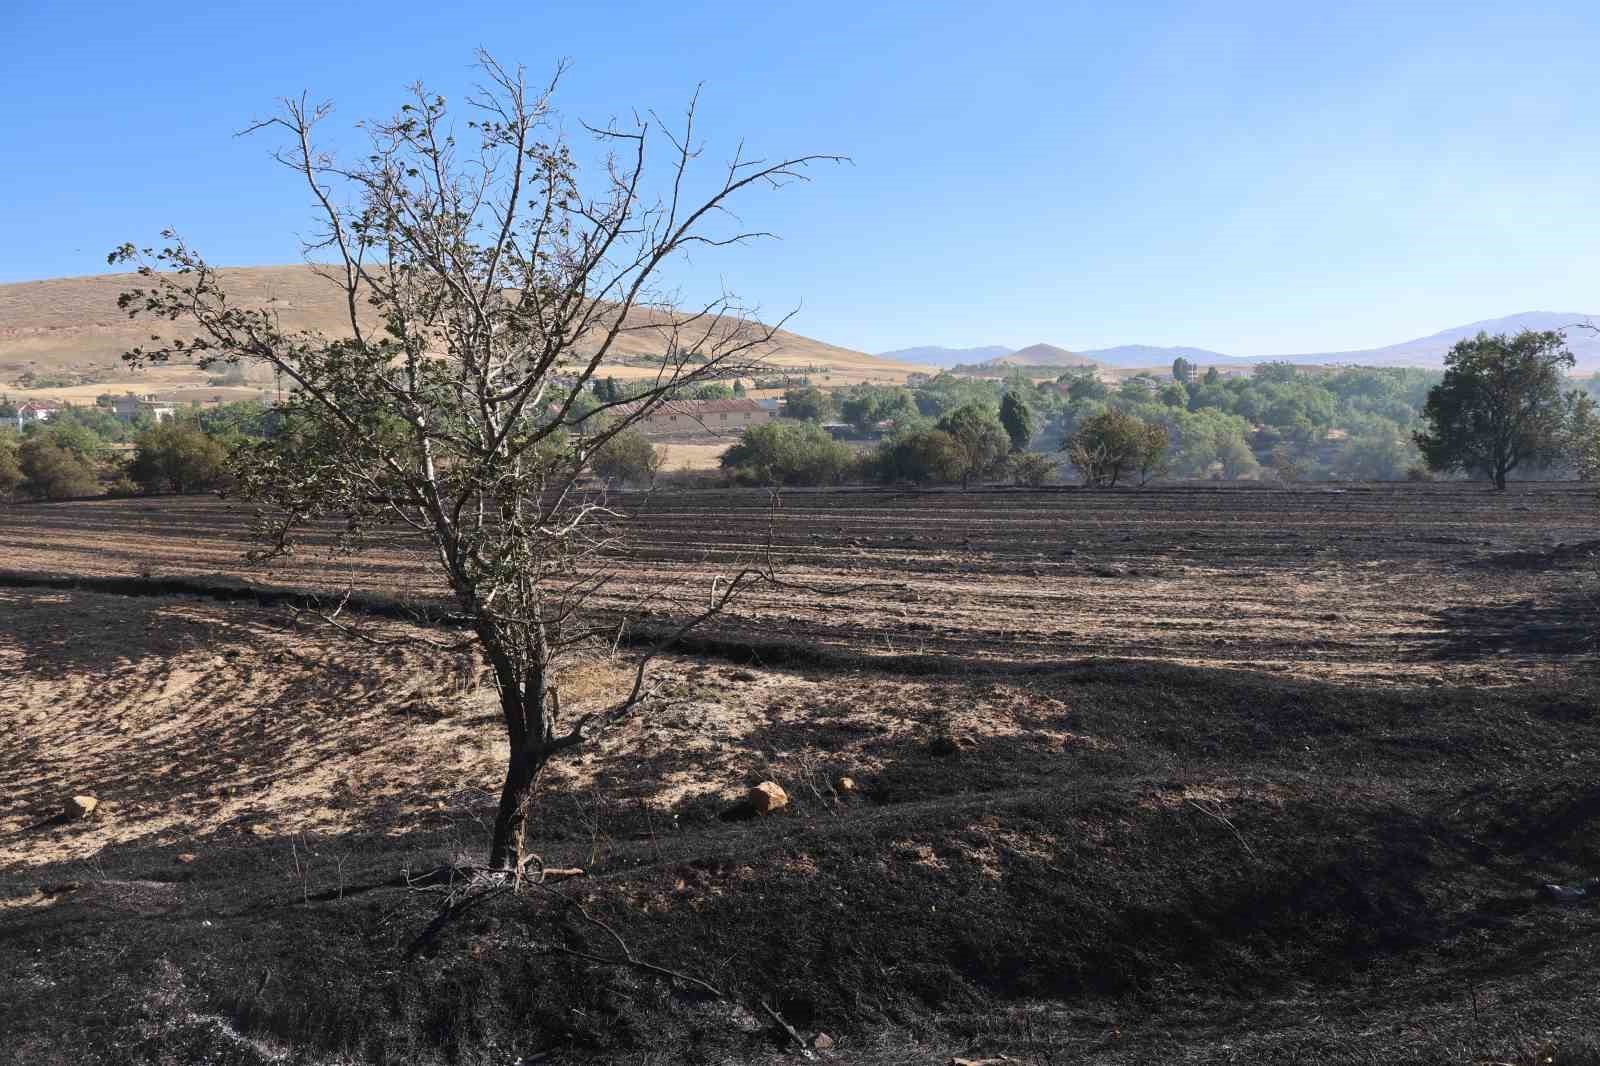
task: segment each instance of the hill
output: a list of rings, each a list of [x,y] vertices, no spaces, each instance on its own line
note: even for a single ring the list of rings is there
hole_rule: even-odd
[[[942,366],[957,365],[945,360],[960,355],[962,364],[1078,366],[1095,364],[1118,368],[1147,368],[1168,366],[1179,356],[1199,365],[1247,365],[1278,360],[1302,365],[1343,364],[1439,368],[1451,346],[1480,332],[1514,334],[1525,329],[1565,331],[1568,347],[1576,357],[1578,372],[1600,372],[1600,331],[1583,328],[1585,324],[1600,325],[1600,313],[1531,311],[1482,320],[1446,329],[1431,335],[1376,348],[1242,357],[1196,347],[1131,344],[1076,352],[1042,343],[1016,353],[998,346],[968,349],[950,349],[931,346],[884,354]],[[981,355],[987,352],[1001,353],[991,357]]]
[[[1240,361],[1235,357],[1200,348],[1180,346],[1167,347],[1133,344],[1093,350],[1085,350],[1080,354],[1103,365],[1122,368],[1145,368],[1169,365],[1179,357],[1201,365],[1236,362]]]
[[[27,368],[37,371],[92,370],[118,366],[120,353],[147,340],[153,331],[150,321],[128,319],[116,306],[117,294],[137,284],[137,275],[125,273],[24,282],[0,285],[0,380],[9,380]],[[223,269],[220,273],[232,300],[240,305],[275,307],[285,327],[337,335],[347,332],[341,291],[305,265]],[[869,380],[903,380],[907,373],[928,368],[903,361],[882,358],[781,330],[765,359],[776,368],[821,367],[835,384]],[[651,355],[649,335],[634,334],[619,340],[619,356]]]
[[[1002,366],[1053,366],[1066,367],[1095,366],[1095,361],[1086,356],[1059,347],[1044,343],[1037,343],[1007,355],[999,357],[990,361],[991,365]]]
[[[1013,349],[998,344],[971,348],[950,348],[935,346],[924,346],[877,353],[878,358],[947,368],[959,365],[980,363],[1011,354]]]
[[[1576,356],[1579,370],[1600,370],[1600,333],[1577,327],[1584,323],[1600,323],[1600,316],[1575,312],[1540,312],[1536,311],[1483,320],[1447,329],[1425,337],[1371,349],[1259,357],[1253,358],[1251,362],[1277,360],[1305,364],[1330,363],[1356,363],[1375,366],[1411,366],[1435,368],[1442,366],[1444,356],[1456,342],[1476,336],[1480,332],[1491,334],[1512,334],[1525,330],[1557,330],[1566,332],[1568,349]]]

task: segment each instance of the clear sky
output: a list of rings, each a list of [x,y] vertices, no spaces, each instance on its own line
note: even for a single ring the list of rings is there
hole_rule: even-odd
[[[103,272],[108,248],[174,226],[215,262],[237,265],[294,262],[311,218],[303,190],[266,158],[272,141],[232,135],[280,96],[305,90],[334,102],[342,124],[393,111],[404,85],[420,77],[449,96],[469,87],[475,45],[541,74],[565,56],[574,63],[557,101],[574,124],[647,108],[676,113],[700,81],[708,160],[725,158],[741,136],[759,153],[845,153],[854,163],[746,205],[745,218],[784,239],[693,264],[770,311],[800,305],[797,331],[869,352],[919,344],[1192,344],[1238,355],[1365,348],[1522,310],[1600,312],[1600,5],[1593,0],[1171,3],[720,2],[445,4],[435,2],[152,5],[0,0],[7,43],[0,84],[0,282]]]

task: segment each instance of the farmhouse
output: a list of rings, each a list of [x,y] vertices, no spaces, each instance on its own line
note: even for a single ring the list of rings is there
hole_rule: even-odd
[[[141,415],[147,416],[153,421],[158,423],[176,418],[176,407],[172,403],[158,400],[150,396],[141,396],[129,393],[113,400],[110,405],[116,417],[124,421],[131,422]]]
[[[16,426],[19,431],[29,424],[47,421],[60,412],[62,406],[51,401],[26,401],[16,407]]]
[[[669,400],[658,406],[636,424],[641,435],[652,438],[712,434],[737,434],[750,427],[767,423],[773,419],[774,412],[749,399],[725,399],[721,400]],[[619,409],[626,415],[637,409],[635,405],[623,404]]]

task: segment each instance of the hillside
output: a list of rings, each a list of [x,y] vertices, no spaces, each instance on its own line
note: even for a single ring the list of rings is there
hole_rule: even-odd
[[[877,357],[890,360],[922,364],[945,368],[982,362],[1011,354],[1013,349],[999,344],[968,348],[951,348],[936,346],[922,346],[877,353]]]
[[[1252,362],[1279,360],[1297,363],[1356,363],[1375,366],[1414,366],[1436,368],[1442,366],[1444,356],[1456,342],[1476,336],[1480,332],[1491,334],[1514,334],[1523,330],[1558,330],[1566,333],[1568,347],[1577,359],[1578,369],[1582,371],[1600,370],[1600,333],[1579,327],[1584,322],[1600,324],[1600,316],[1576,312],[1523,312],[1450,328],[1428,336],[1377,348],[1345,351],[1257,357]]]
[[[1038,343],[990,361],[992,365],[1027,366],[1048,366],[1071,367],[1095,365],[1095,361],[1083,355],[1045,343]]]
[[[1167,366],[1180,357],[1199,365],[1223,364],[1240,361],[1234,357],[1205,349],[1185,346],[1165,347],[1137,344],[1130,344],[1103,349],[1085,350],[1080,354],[1103,365],[1121,368],[1143,368]]]
[[[129,319],[116,307],[117,294],[138,283],[137,276],[125,273],[26,282],[0,285],[0,380],[10,379],[24,370],[84,370],[117,366],[120,353],[149,339],[152,323]],[[305,265],[224,269],[221,273],[231,298],[240,305],[276,307],[285,326],[294,330],[316,330],[332,335],[345,332],[343,304],[340,291]],[[823,367],[835,384],[869,380],[903,380],[907,372],[928,369],[908,362],[877,357],[782,330],[764,359],[778,368]],[[620,356],[652,354],[649,336],[636,334],[620,341]]]

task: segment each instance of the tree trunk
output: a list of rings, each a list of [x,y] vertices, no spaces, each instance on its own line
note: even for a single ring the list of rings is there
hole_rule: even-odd
[[[527,808],[540,772],[552,754],[555,724],[555,706],[545,687],[544,666],[525,662],[520,664],[498,644],[485,650],[496,673],[509,748],[508,764],[491,840],[489,863],[491,869],[516,870],[523,860]]]
[[[527,809],[539,769],[526,751],[513,746],[495,820],[488,865],[491,869],[514,870],[519,868],[524,858],[524,839]]]

